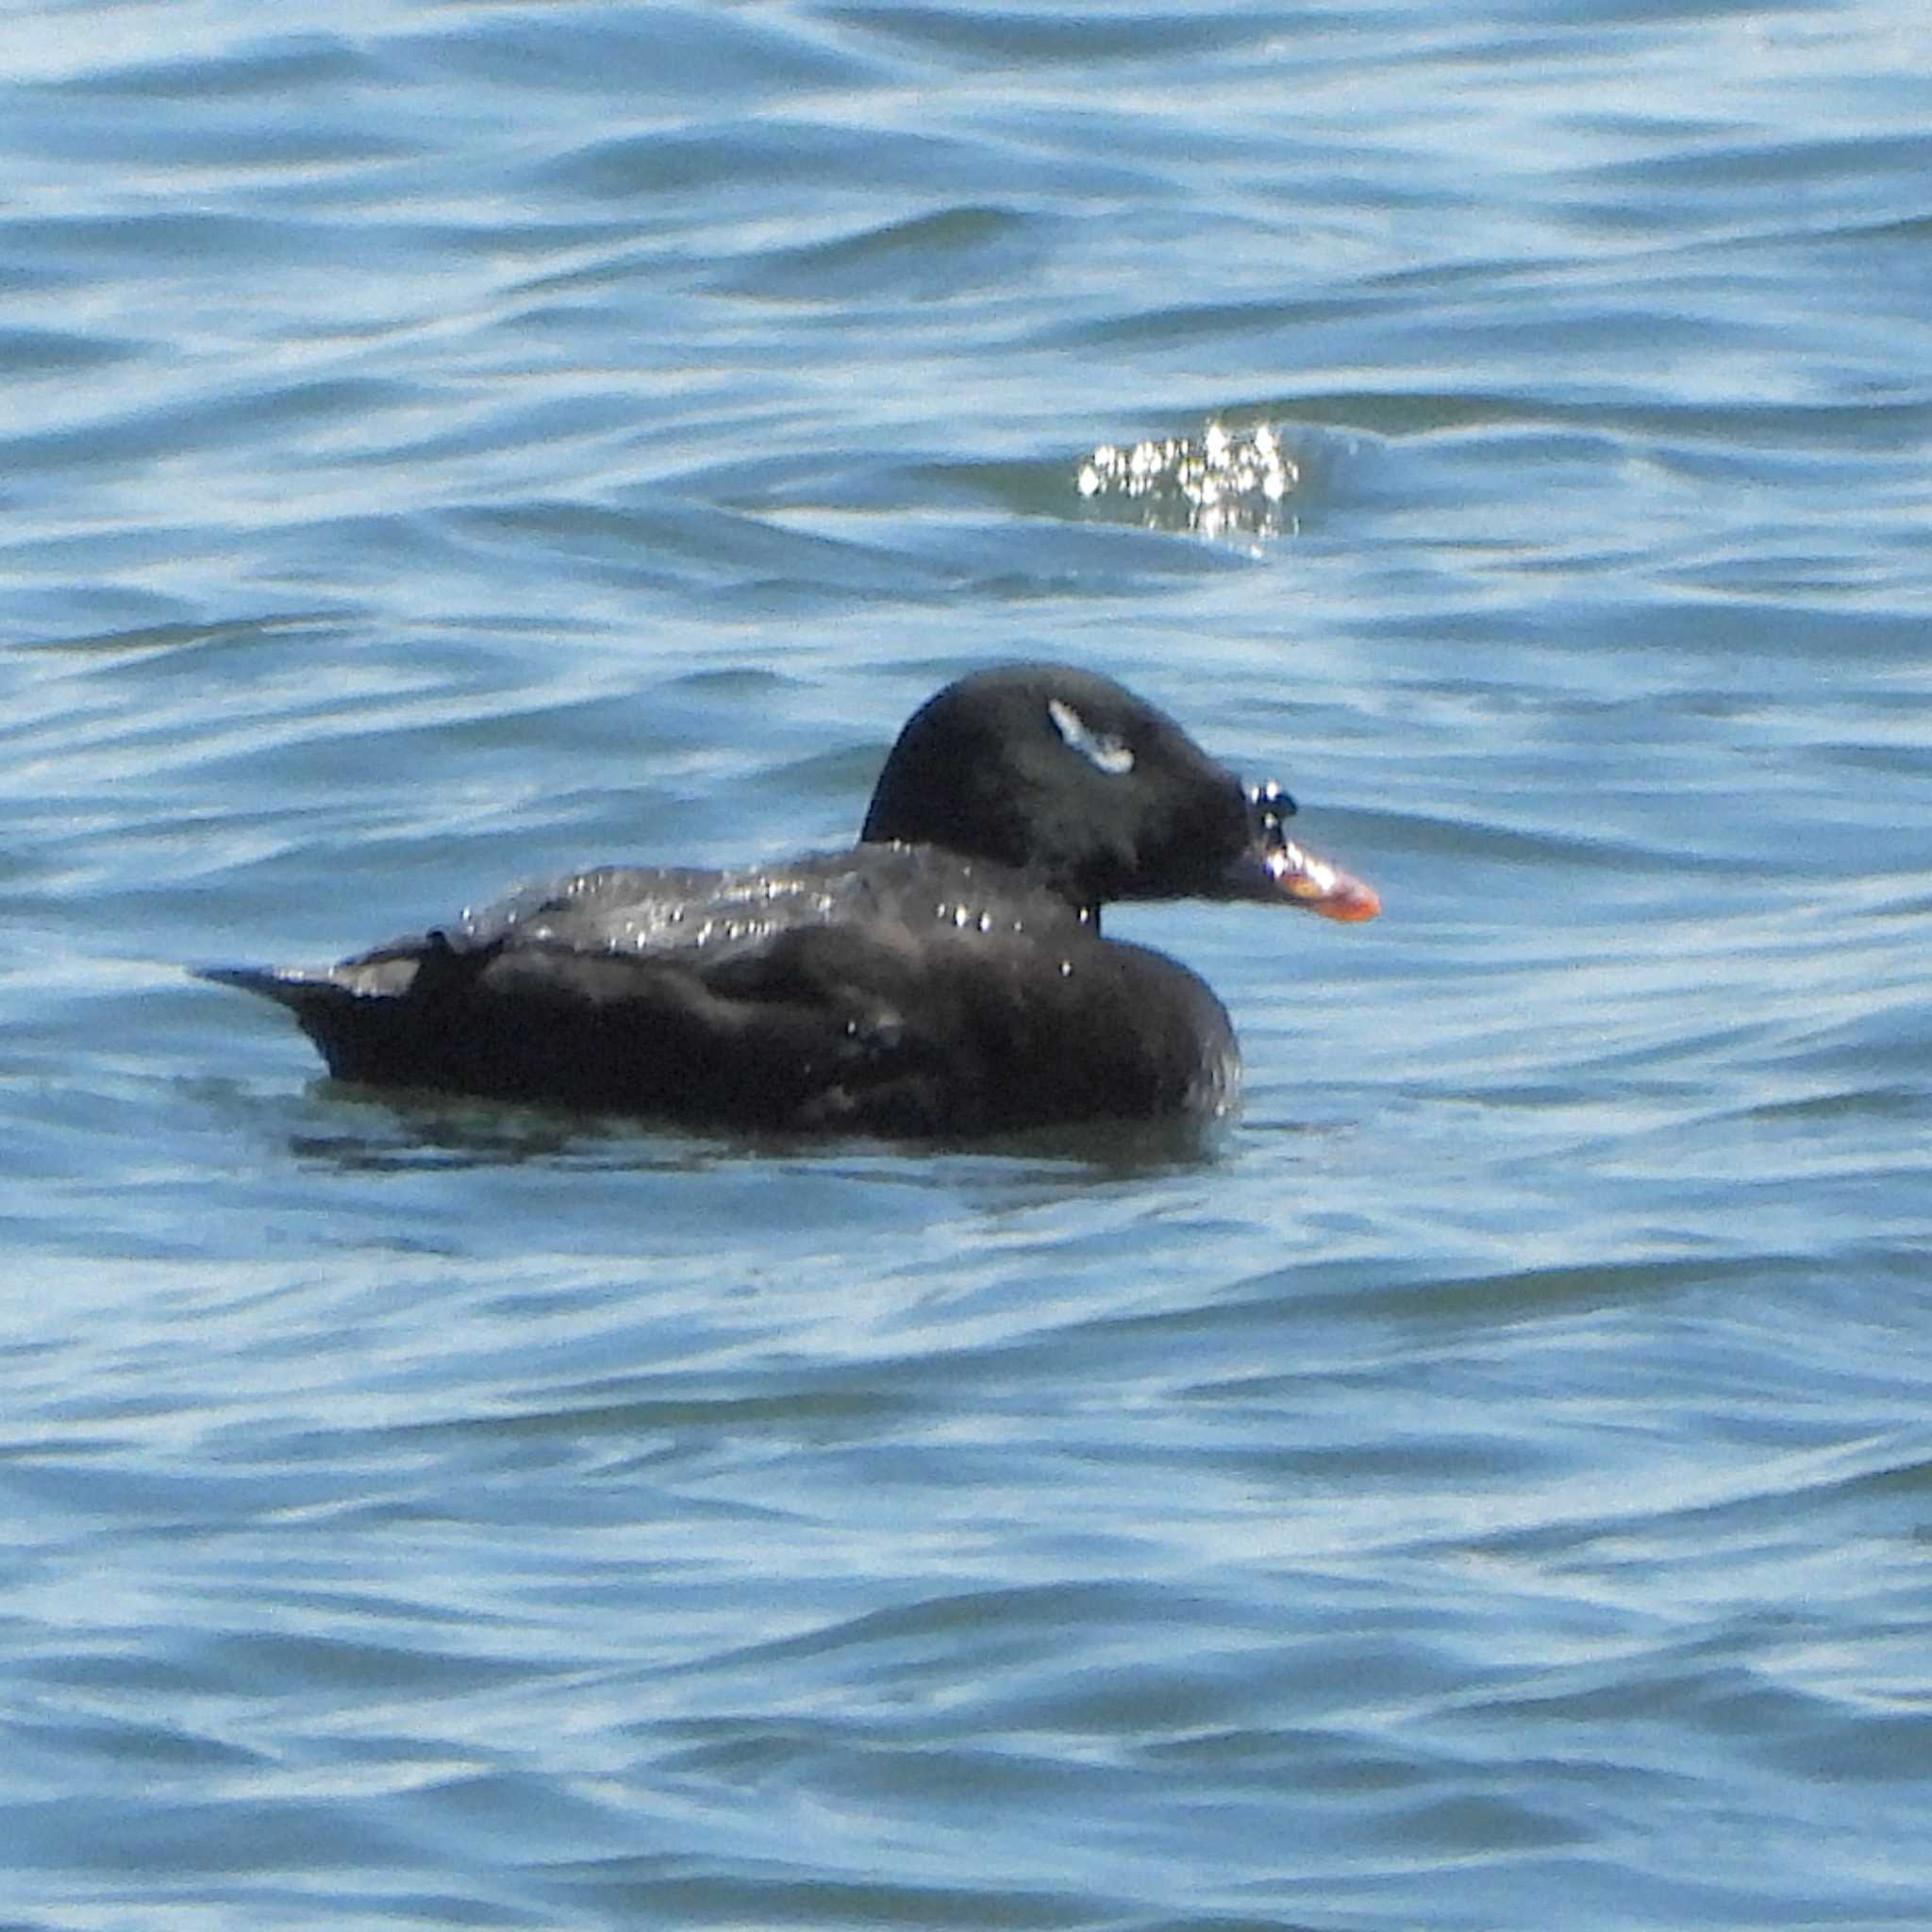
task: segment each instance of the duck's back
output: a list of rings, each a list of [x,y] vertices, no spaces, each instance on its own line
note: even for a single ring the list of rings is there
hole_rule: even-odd
[[[427,934],[375,949],[318,974],[220,969],[213,975],[290,1006],[339,1077],[608,1108],[719,1124],[966,1135],[1081,1119],[1219,1111],[1231,1097],[1238,1061],[1224,1009],[1202,981],[1161,955],[1100,939],[1091,921],[1024,874],[922,846],[874,844],[739,873],[604,866],[524,890]]]

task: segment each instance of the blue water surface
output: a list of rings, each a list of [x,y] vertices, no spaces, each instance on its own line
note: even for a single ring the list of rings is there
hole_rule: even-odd
[[[41,2],[0,26],[0,1924],[40,1932],[692,1926],[1144,1932],[1673,1932],[1932,1924],[1932,1209],[1925,923],[1932,914],[1932,22],[1915,0],[1589,6],[1575,0],[657,5],[354,0],[322,8]],[[1347,930],[1250,908],[1136,908],[1115,924],[1202,971],[1243,1033],[1246,1110],[1205,1149],[1106,1131],[968,1148],[752,1141],[331,1085],[284,1016],[185,976],[206,959],[325,960],[576,862],[746,860],[849,840],[897,724],[951,675],[1007,656],[1059,656],[1121,676],[1245,772],[1293,787],[1308,839],[1381,887],[1383,920]],[[1280,450],[1280,488],[1212,500],[1176,479],[1213,434]],[[1159,488],[1115,487],[1144,443]]]

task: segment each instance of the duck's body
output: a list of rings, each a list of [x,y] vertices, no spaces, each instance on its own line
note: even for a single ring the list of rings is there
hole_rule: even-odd
[[[1100,937],[1099,906],[1111,897],[1274,897],[1346,919],[1371,916],[1374,895],[1291,846],[1280,834],[1281,793],[1248,793],[1166,719],[1106,680],[1056,666],[1016,666],[961,680],[916,714],[889,758],[858,847],[743,872],[603,867],[527,889],[423,936],[375,949],[321,971],[219,967],[206,974],[289,1006],[339,1077],[752,1127],[962,1135],[1097,1118],[1136,1119],[1224,1111],[1238,1088],[1239,1056],[1225,1011],[1205,982],[1162,954]]]

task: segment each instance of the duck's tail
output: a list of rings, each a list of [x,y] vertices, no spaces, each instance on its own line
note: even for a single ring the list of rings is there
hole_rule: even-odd
[[[338,1078],[368,1080],[405,1077],[410,1061],[412,1005],[408,995],[408,977],[398,974],[401,984],[384,984],[380,974],[363,974],[358,984],[342,970],[214,965],[190,968],[193,977],[258,995],[289,1009]]]
[[[358,996],[325,974],[295,968],[272,968],[238,965],[207,965],[188,968],[194,978],[252,992],[278,1003],[298,1014]]]

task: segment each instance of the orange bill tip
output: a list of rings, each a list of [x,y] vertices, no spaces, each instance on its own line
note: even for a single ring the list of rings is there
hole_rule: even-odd
[[[1382,908],[1378,893],[1365,882],[1290,841],[1283,841],[1266,858],[1277,889],[1296,906],[1341,923],[1357,923],[1375,918]]]

